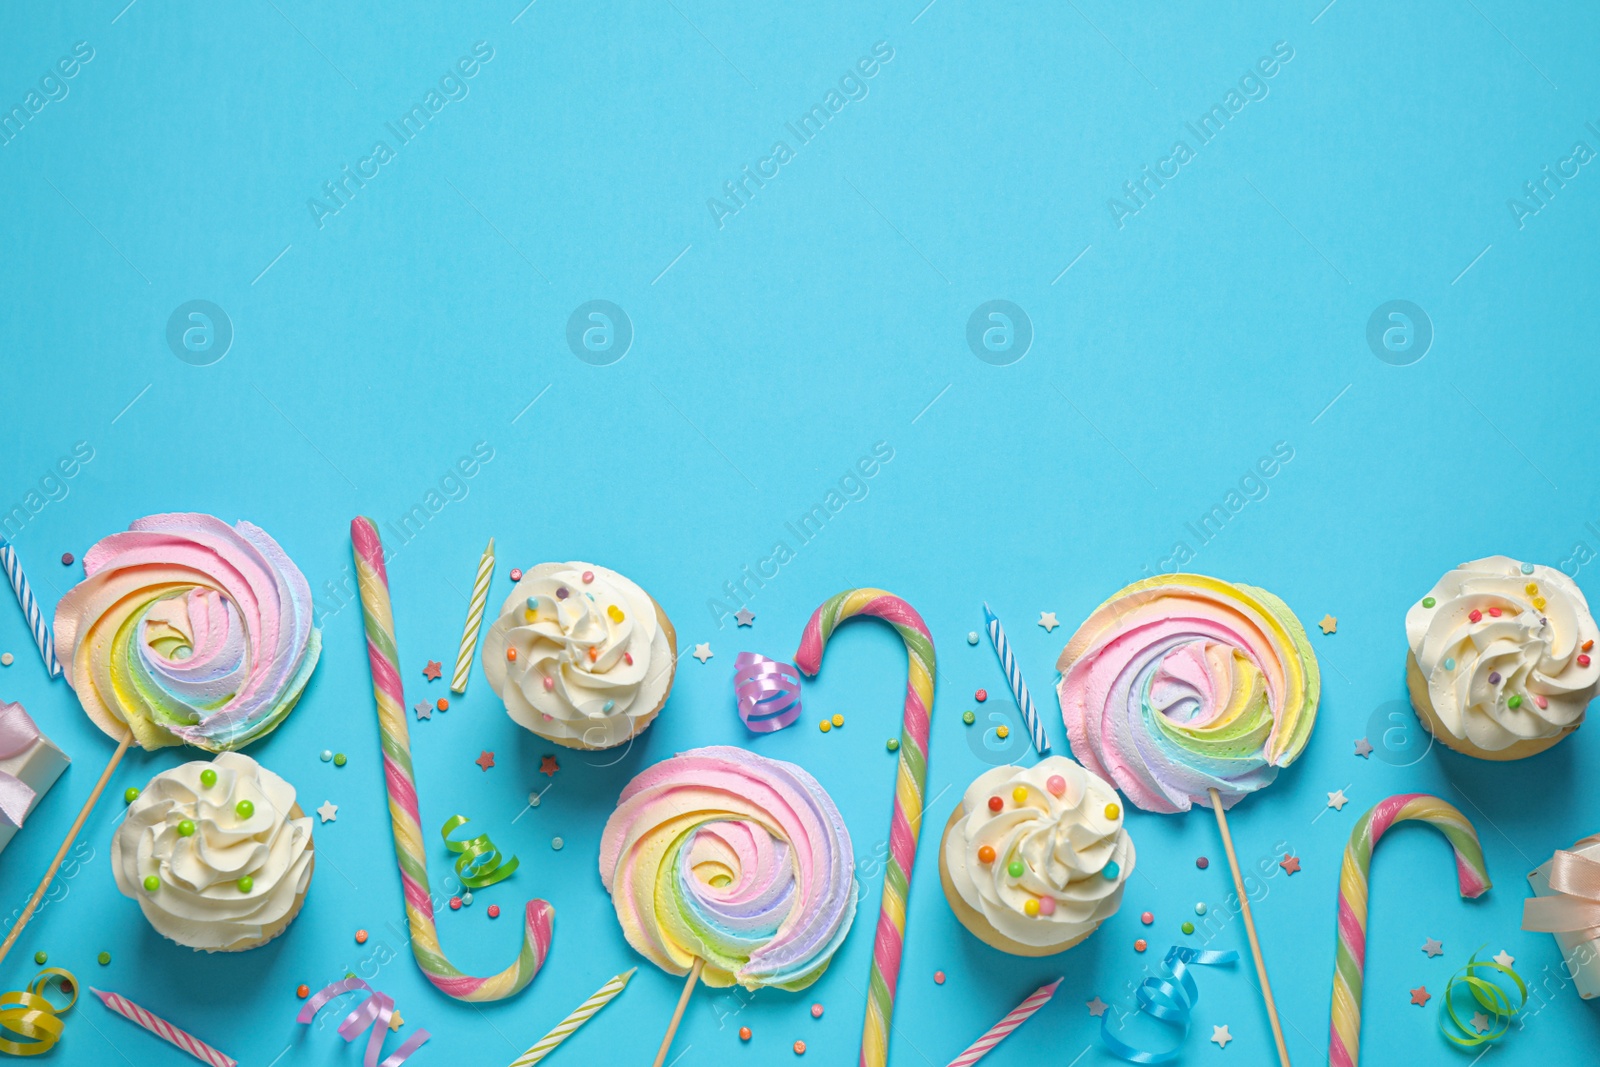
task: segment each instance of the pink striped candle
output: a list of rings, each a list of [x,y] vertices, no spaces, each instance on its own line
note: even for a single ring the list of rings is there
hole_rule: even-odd
[[[1058,980],[1041,987],[987,1031],[953,1061],[947,1067],[969,1067],[986,1055],[1005,1038],[1025,1022],[1053,997],[1062,980]]]
[[[97,996],[108,1009],[139,1025],[212,1067],[237,1067],[237,1061],[135,1004],[118,994],[103,992],[91,987],[90,992]]]

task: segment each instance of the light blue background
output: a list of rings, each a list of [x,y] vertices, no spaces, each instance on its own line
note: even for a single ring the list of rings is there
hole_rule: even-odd
[[[731,711],[732,660],[744,648],[788,658],[813,607],[846,585],[881,584],[924,612],[941,652],[927,828],[915,877],[891,1062],[942,1065],[1040,982],[1065,975],[1060,994],[991,1063],[1109,1063],[1083,1004],[1096,994],[1120,1007],[1198,901],[1221,902],[1230,888],[1211,817],[1129,816],[1141,859],[1120,915],[1066,956],[1026,961],[991,952],[959,928],[939,891],[934,842],[962,788],[987,765],[959,717],[980,685],[1010,708],[992,652],[965,644],[987,598],[1005,622],[1060,747],[1052,665],[1071,630],[1099,600],[1145,573],[1279,441],[1295,456],[1189,565],[1277,591],[1307,622],[1338,615],[1337,635],[1313,634],[1326,688],[1305,758],[1233,817],[1247,862],[1293,850],[1304,871],[1267,878],[1256,913],[1296,1063],[1325,1055],[1340,850],[1360,811],[1395,791],[1432,790],[1461,806],[1481,830],[1496,888],[1478,904],[1458,901],[1443,839],[1422,828],[1399,830],[1377,857],[1366,1002],[1366,1064],[1448,1062],[1435,1009],[1410,1007],[1407,989],[1443,985],[1481,944],[1548,988],[1492,1061],[1545,1063],[1600,1041],[1596,1010],[1557,984],[1554,940],[1518,930],[1528,869],[1600,825],[1592,785],[1600,727],[1513,766],[1431,754],[1351,755],[1403,693],[1403,610],[1450,565],[1495,552],[1557,565],[1600,543],[1593,441],[1597,192],[1589,165],[1521,228],[1506,203],[1600,124],[1593,9],[1489,0],[1202,5],[829,3],[776,12],[715,0],[582,4],[553,0],[357,8],[281,0],[218,6],[112,0],[0,15],[0,105],[11,109],[78,40],[95,56],[0,152],[5,423],[0,506],[9,511],[81,440],[95,456],[15,537],[47,606],[82,572],[56,562],[151,511],[196,510],[258,522],[279,538],[319,592],[348,575],[350,517],[397,521],[479,441],[495,456],[390,564],[408,697],[445,695],[420,669],[453,657],[475,562],[489,534],[500,544],[497,603],[510,565],[588,558],[637,578],[712,661],[683,660],[666,713],[620,761],[565,752],[553,783],[536,772],[547,746],[511,723],[483,681],[413,733],[426,832],[459,811],[523,860],[519,873],[438,922],[451,958],[480,974],[504,967],[517,941],[516,906],[537,894],[558,907],[547,969],[515,1000],[474,1009],[437,995],[404,954],[377,974],[408,1022],[436,1035],[414,1062],[506,1063],[605,979],[634,963],[594,871],[598,831],[629,776],[685,747],[730,742],[806,765],[837,798],[864,859],[886,835],[904,659],[890,630],[859,622],[837,638],[798,729],[752,740]],[[360,1051],[294,1024],[296,984],[319,986],[358,966],[402,919],[358,609],[326,613],[324,658],[298,711],[251,754],[294,782],[307,809],[333,800],[309,905],[285,937],[248,955],[205,957],[163,941],[115,889],[106,855],[122,792],[186,756],[131,754],[86,829],[78,872],[23,936],[0,985],[21,988],[34,951],[141,1002],[254,1066],[353,1063]],[[803,995],[697,992],[675,1047],[683,1065],[790,1062],[797,1037],[825,1064],[855,1056],[881,873],[863,881],[863,916],[827,976]],[[75,762],[0,860],[0,898],[19,909],[112,747],[40,670],[18,611],[0,606],[0,696],[21,701]],[[895,458],[753,597],[754,628],[718,627],[707,603],[778,539],[880,440]],[[1106,203],[1136,177],[1282,40],[1294,59],[1121,230]],[[427,127],[319,229],[307,206],[480,40],[495,54]],[[646,965],[627,992],[551,1062],[647,1062],[680,984]],[[1267,1022],[1247,966],[1207,972],[1185,1063],[1220,1059],[1210,1026],[1230,1026],[1229,1062],[1268,1062]],[[54,1060],[74,1064],[188,1062],[95,1004],[80,1004]],[[1380,362],[1364,340],[1369,314],[1391,298],[1415,301],[1433,322],[1432,351],[1406,368]],[[567,316],[591,298],[625,307],[636,337],[620,363],[590,367],[565,346]],[[1036,336],[1021,362],[996,368],[967,350],[967,316],[997,297],[1024,307]],[[221,305],[236,334],[224,360],[196,368],[167,349],[168,315],[193,298]],[[895,56],[809,145],[784,130],[881,40]],[[796,157],[719,229],[705,203],[781,137]],[[823,736],[814,721],[837,711],[848,725]],[[1214,945],[1244,948],[1237,922]]]

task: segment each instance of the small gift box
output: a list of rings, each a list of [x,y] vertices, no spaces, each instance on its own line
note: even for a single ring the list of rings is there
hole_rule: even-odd
[[[1530,873],[1528,879],[1536,896],[1526,902],[1522,929],[1552,933],[1563,953],[1568,971],[1582,999],[1600,997],[1600,834],[1578,841],[1571,849],[1557,851],[1551,859]]]
[[[5,848],[44,793],[56,782],[69,763],[68,757],[39,731],[38,727],[20,704],[0,701],[0,852]]]

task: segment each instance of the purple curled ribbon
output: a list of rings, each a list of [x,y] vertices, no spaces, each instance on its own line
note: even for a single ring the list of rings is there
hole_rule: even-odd
[[[310,998],[303,1006],[295,1020],[300,1023],[309,1023],[323,1006],[345,993],[361,989],[367,990],[371,995],[339,1024],[338,1033],[347,1043],[355,1041],[364,1030],[371,1028],[363,1062],[365,1067],[398,1067],[431,1036],[426,1029],[419,1029],[379,1065],[378,1059],[394,1013],[395,1003],[387,994],[375,990],[358,977],[352,976],[328,985]]]
[[[798,672],[793,666],[755,653],[742,652],[736,657],[735,690],[738,714],[748,729],[754,732],[775,732],[794,724],[801,712],[800,680]]]

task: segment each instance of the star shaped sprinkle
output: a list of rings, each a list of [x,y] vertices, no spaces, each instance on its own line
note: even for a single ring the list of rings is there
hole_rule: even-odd
[[[1511,967],[1514,963],[1514,957],[1504,950],[1493,958],[1494,962],[1505,967]]]
[[[392,1014],[389,1023],[389,1030],[397,1032],[404,1022],[399,1011],[395,1010]]]
[[[1428,938],[1420,949],[1430,958],[1438,956],[1442,954],[1442,942],[1432,938]]]
[[[1342,811],[1343,806],[1349,802],[1342,789],[1327,794],[1328,799],[1327,806],[1336,810]]]
[[[1481,1012],[1475,1012],[1471,1020],[1471,1024],[1476,1032],[1480,1034],[1485,1033],[1489,1028],[1490,1023],[1487,1015]]]
[[[1218,1044],[1220,1048],[1225,1048],[1227,1043],[1234,1039],[1231,1034],[1227,1025],[1213,1025],[1213,1033],[1210,1040]]]
[[[335,821],[337,817],[338,806],[329,801],[325,801],[323,805],[316,809],[323,823],[330,821]]]
[[[1372,751],[1373,747],[1368,739],[1364,737],[1359,739],[1355,743],[1355,754],[1362,758],[1369,758]]]
[[[700,643],[696,645],[692,655],[696,658],[703,664],[714,655],[710,647],[709,643]]]
[[[746,608],[742,608],[734,615],[737,625],[741,627],[751,627],[756,616]]]
[[[472,761],[482,768],[485,772],[495,765],[495,760],[494,753],[486,750],[483,750],[477,760]]]
[[[1426,1006],[1427,1001],[1431,998],[1432,994],[1428,993],[1424,985],[1410,991],[1411,997],[1411,1004],[1419,1006]]]
[[[1330,614],[1326,614],[1318,624],[1322,632],[1326,635],[1335,633],[1337,628],[1337,619]]]
[[[1278,863],[1290,876],[1300,871],[1300,861],[1298,857],[1290,854]]]
[[[541,757],[540,772],[551,777],[560,769],[557,759],[554,755],[545,755]]]
[[[433,705],[427,701],[420,701],[413,707],[418,720],[427,719],[431,719],[433,711]]]
[[[1060,625],[1057,618],[1056,614],[1052,612],[1041,612],[1039,619],[1037,624],[1050,632],[1055,628]]]
[[[1090,1001],[1085,1002],[1091,1016],[1098,1017],[1103,1017],[1108,1009],[1108,1005],[1097,996]]]
[[[423,673],[428,680],[437,680],[441,677],[442,667],[440,661],[428,660]]]

